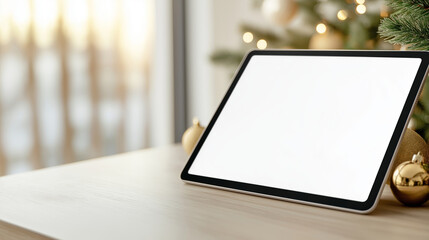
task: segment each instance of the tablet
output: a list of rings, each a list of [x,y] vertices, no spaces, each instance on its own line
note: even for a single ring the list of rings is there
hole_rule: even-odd
[[[229,89],[195,148],[181,175],[182,179],[186,182],[291,201],[368,214],[375,208],[389,172],[391,164],[427,74],[429,59],[429,52],[405,51],[268,51],[251,51],[244,59]]]

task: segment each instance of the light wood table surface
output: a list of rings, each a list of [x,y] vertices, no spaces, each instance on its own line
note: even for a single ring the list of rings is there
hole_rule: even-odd
[[[376,210],[371,215],[362,215],[315,207],[186,184],[180,180],[179,175],[188,158],[178,145],[162,148],[145,150],[81,162],[0,178],[0,239],[44,239],[49,238],[72,239],[271,239],[275,238],[292,239],[429,239],[429,204],[418,208],[405,207],[396,201],[387,186]]]

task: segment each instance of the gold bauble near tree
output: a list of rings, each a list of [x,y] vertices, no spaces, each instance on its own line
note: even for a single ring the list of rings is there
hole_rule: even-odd
[[[201,126],[198,119],[194,117],[193,122],[193,126],[192,126],[186,130],[182,136],[182,145],[186,153],[189,155],[191,154],[205,128]]]
[[[344,46],[344,38],[342,34],[333,30],[327,29],[329,30],[324,30],[327,32],[319,33],[315,33],[311,38],[309,44],[309,49],[342,49]]]
[[[391,168],[392,170],[390,174],[389,179],[392,177],[394,171],[397,167],[401,163],[410,161],[416,153],[420,152],[425,160],[425,161],[429,161],[429,153],[428,146],[423,138],[417,133],[411,129],[407,128],[405,132],[401,142],[397,153]]]
[[[392,192],[397,199],[404,204],[410,206],[417,206],[421,205],[427,201],[429,197],[429,174],[426,170],[424,164],[424,159],[423,155],[419,152],[413,156],[412,161],[403,162],[397,166],[390,181],[390,185]]]
[[[287,25],[295,16],[297,12],[298,8],[298,7],[297,3],[293,0],[264,0],[261,7],[262,15],[263,13],[264,17],[273,23],[278,25],[283,26]]]

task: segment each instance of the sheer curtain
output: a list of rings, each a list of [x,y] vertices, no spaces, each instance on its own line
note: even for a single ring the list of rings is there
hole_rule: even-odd
[[[0,0],[0,174],[7,174],[148,147],[165,145],[173,142],[173,96],[171,33],[171,0],[33,0]]]

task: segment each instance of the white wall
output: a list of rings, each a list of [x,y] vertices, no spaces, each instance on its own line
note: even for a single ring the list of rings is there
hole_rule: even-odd
[[[173,90],[173,76],[172,71],[173,67],[172,48],[172,20],[171,16],[172,8],[172,4],[170,0],[155,0],[155,25],[156,27],[154,32],[155,36],[154,49],[154,62],[152,65],[152,81],[151,88],[149,92],[150,112],[151,110],[149,122],[151,127],[149,130],[150,138],[150,146],[154,147],[168,144],[174,141],[174,135]]]
[[[186,12],[187,22],[187,46],[188,102],[189,105],[188,118],[198,117],[203,125],[207,125],[230,84],[231,80],[231,70],[212,64],[209,58],[211,53],[218,49],[231,49],[235,50],[239,49],[243,46],[241,38],[240,26],[243,22],[257,26],[263,26],[265,22],[258,8],[254,8],[254,1],[248,0],[188,0]]]
[[[214,50],[214,42],[212,1],[206,0],[187,0],[186,18],[187,24],[186,28],[187,34],[187,80],[188,114],[187,118],[190,119],[197,116],[203,123],[207,123],[212,113],[215,103],[214,104],[213,88],[214,84],[213,77],[213,70],[209,58],[210,53]]]

